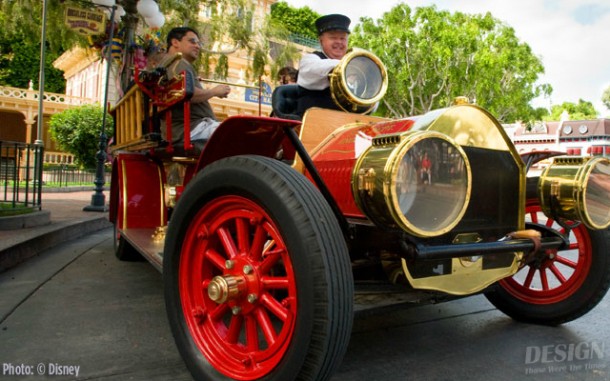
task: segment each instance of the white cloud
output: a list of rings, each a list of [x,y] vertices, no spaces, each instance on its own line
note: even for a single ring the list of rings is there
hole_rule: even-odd
[[[610,4],[605,0],[590,0],[585,4],[580,0],[524,0],[502,1],[476,0],[413,0],[406,2],[411,8],[434,5],[439,9],[482,14],[488,12],[515,29],[517,36],[531,47],[534,53],[542,59],[546,72],[541,80],[551,85],[554,90],[550,100],[554,104],[559,104],[565,101],[576,102],[580,99],[592,102],[602,117],[610,117],[610,111],[603,106],[601,98],[604,89],[610,86],[610,15]],[[360,17],[367,16],[376,19],[381,18],[382,14],[401,2],[394,0],[363,1],[359,0],[285,0],[291,5],[297,7],[308,6],[320,14],[341,13],[348,15],[352,20],[352,25],[357,24]],[[549,106],[549,100],[537,99],[534,106]]]

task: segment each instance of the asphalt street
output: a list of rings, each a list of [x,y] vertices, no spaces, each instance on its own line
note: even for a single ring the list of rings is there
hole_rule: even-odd
[[[64,243],[0,275],[0,380],[191,380],[172,339],[164,308],[161,274],[146,262],[119,262],[113,255],[111,229],[106,229],[80,239]],[[481,295],[445,303],[374,314],[356,319],[347,355],[332,380],[374,381],[379,380],[499,380],[610,381],[610,297],[606,297],[592,312],[576,321],[557,327],[545,327],[516,323],[495,309]]]

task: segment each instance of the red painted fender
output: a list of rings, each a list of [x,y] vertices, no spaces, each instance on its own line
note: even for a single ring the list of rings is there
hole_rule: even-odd
[[[162,166],[145,155],[138,153],[120,153],[114,158],[110,194],[110,201],[109,220],[122,230],[128,228],[145,228],[163,226],[167,224],[167,209],[165,205],[163,184],[165,175]]]

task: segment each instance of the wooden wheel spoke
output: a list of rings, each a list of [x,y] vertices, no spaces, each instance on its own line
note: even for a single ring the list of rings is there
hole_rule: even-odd
[[[540,272],[540,279],[542,287],[543,290],[548,291],[549,289],[548,279],[546,273],[544,269],[541,269]]]
[[[250,246],[249,237],[249,224],[247,220],[243,218],[239,218],[235,220],[236,228],[236,234],[237,238],[238,248],[240,252],[245,253],[249,251],[249,244]]]
[[[290,282],[288,278],[284,277],[273,277],[263,276],[265,277],[261,277],[261,281],[265,288],[268,289],[286,289],[290,286]]]
[[[227,254],[228,259],[235,258],[239,253],[235,244],[234,238],[226,227],[222,227],[217,230],[217,234],[224,249]]]
[[[290,312],[278,301],[267,293],[265,293],[261,299],[263,306],[271,312],[277,317],[281,320],[285,322],[288,318]]]
[[[213,320],[220,320],[229,310],[229,308],[227,304],[220,304],[210,312],[210,318]]]
[[[551,271],[559,281],[559,282],[563,284],[564,283],[567,281],[566,279],[559,269],[553,264],[549,268]]]
[[[209,261],[216,267],[220,270],[223,271],[225,270],[226,258],[221,255],[216,251],[214,249],[210,249],[205,252],[205,258]]]
[[[555,261],[562,264],[575,269],[577,267],[577,263],[569,259],[559,255],[557,255],[555,259]]]
[[[254,314],[268,345],[270,346],[274,344],[276,340],[277,335],[270,319],[265,309],[261,308],[255,308]]]
[[[530,288],[531,284],[535,274],[536,270],[534,267],[530,267],[528,271],[528,273],[525,280],[524,281],[523,286],[526,288]]]
[[[250,247],[249,256],[252,260],[256,261],[260,261],[262,257],[263,252],[265,243],[267,240],[267,233],[264,228],[263,224],[257,224],[253,239],[252,246]]]
[[[281,258],[281,254],[282,254],[284,250],[278,250],[276,251],[270,252],[269,254],[264,260],[260,267],[260,273],[263,274],[268,274],[273,266],[275,266],[277,263]]]
[[[246,319],[246,326],[245,324],[246,332],[246,346],[249,351],[259,351],[258,335],[258,331],[257,322],[253,316],[248,315],[245,319]]]
[[[227,342],[234,344],[238,341],[242,329],[243,323],[243,315],[232,316],[230,324],[228,328],[227,336],[226,338]]]

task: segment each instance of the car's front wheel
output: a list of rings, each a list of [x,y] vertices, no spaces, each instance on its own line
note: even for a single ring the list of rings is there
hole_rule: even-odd
[[[281,162],[258,156],[242,156],[224,159],[210,165],[191,182],[177,204],[168,229],[164,256],[164,287],[169,320],[176,343],[189,370],[196,380],[326,380],[344,356],[351,333],[353,286],[350,263],[344,238],[331,209],[314,186],[303,176]]]
[[[580,224],[569,232],[569,247],[563,250],[547,250],[544,256],[527,264],[512,277],[501,280],[495,290],[487,293],[487,297],[498,309],[517,320],[541,324],[556,325],[573,320],[587,313],[601,301],[610,286],[610,231],[606,229],[602,230],[592,230]],[[529,202],[526,209],[526,214],[531,222],[545,225],[550,228],[565,234],[565,229],[542,213],[538,202]]]

